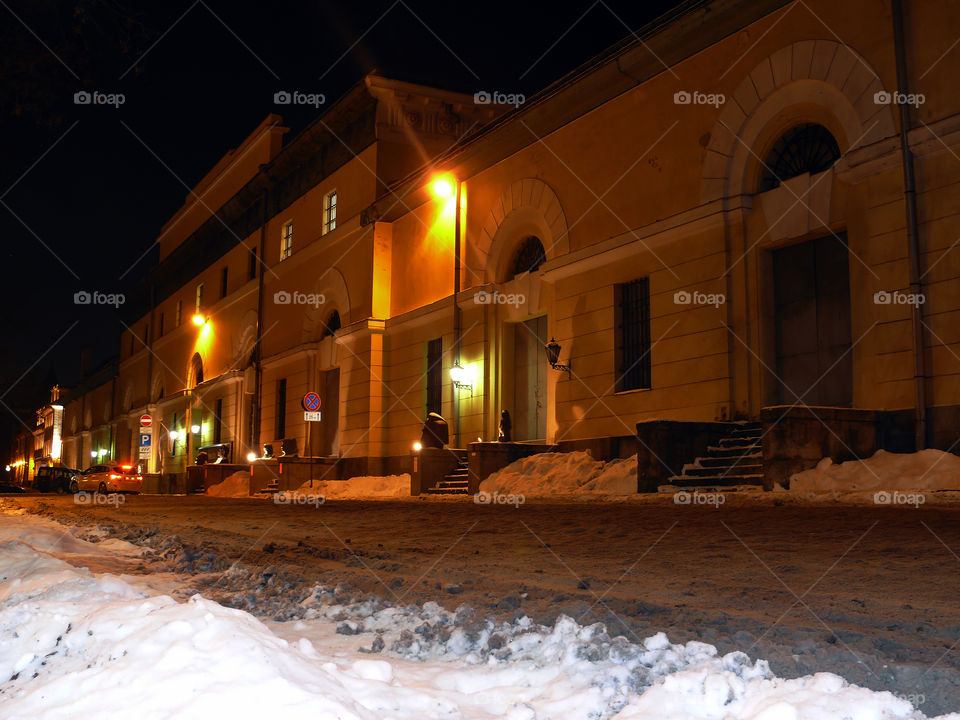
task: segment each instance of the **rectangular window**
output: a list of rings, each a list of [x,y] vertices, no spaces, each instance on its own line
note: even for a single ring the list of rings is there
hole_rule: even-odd
[[[223,403],[223,399],[221,398],[216,401],[215,407],[214,428],[214,443],[219,445],[222,441],[222,425]]]
[[[248,271],[248,279],[253,281],[257,276],[257,266],[258,264],[257,247],[250,248],[250,253]]]
[[[337,203],[338,199],[336,190],[333,190],[324,197],[323,206],[323,227],[322,234],[326,234],[336,228],[337,220]]]
[[[286,378],[277,381],[276,394],[276,439],[280,440],[285,439],[286,422]]]
[[[198,314],[202,310],[203,306],[204,283],[197,284],[196,293],[196,297],[195,310]]]
[[[164,314],[161,312],[159,316],[158,337],[162,337],[164,332]]]
[[[228,266],[224,266],[221,271],[220,286],[220,297],[223,298],[227,296],[228,292]]]
[[[176,309],[175,326],[180,327],[182,320],[182,300],[178,300],[176,304]]]
[[[289,221],[283,224],[282,233],[280,260],[282,261],[288,258],[292,255],[293,239],[293,221]]]
[[[427,392],[426,407],[427,413],[433,412],[441,414],[442,402],[442,338],[436,338],[427,343],[427,368],[426,372],[427,386]]]
[[[651,387],[651,354],[649,278],[643,278],[615,286],[616,320],[616,388],[617,392]]]

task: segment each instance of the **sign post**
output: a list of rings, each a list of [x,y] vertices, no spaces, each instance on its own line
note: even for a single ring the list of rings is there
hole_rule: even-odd
[[[319,394],[315,391],[309,391],[303,397],[302,402],[302,406],[304,410],[304,420],[307,425],[306,434],[307,455],[309,459],[309,469],[311,488],[313,483],[312,466],[312,429],[309,423],[316,422],[320,422],[322,418],[320,409],[321,401]]]

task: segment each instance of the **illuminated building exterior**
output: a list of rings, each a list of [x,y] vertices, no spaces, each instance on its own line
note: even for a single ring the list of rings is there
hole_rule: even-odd
[[[854,420],[897,429],[898,443],[950,448],[960,426],[960,267],[957,183],[960,179],[960,97],[953,91],[960,51],[949,52],[959,9],[934,3],[912,3],[904,23],[904,65],[897,76],[897,22],[880,2],[793,4],[728,0],[686,10],[611,50],[516,108],[477,102],[470,96],[369,76],[288,142],[280,116],[271,115],[199,183],[159,235],[160,263],[150,275],[144,313],[123,331],[117,376],[88,394],[113,392],[110,456],[127,459],[135,453],[141,414],[155,419],[149,471],[180,472],[199,447],[223,447],[235,463],[266,443],[296,440],[298,454],[340,458],[339,476],[404,472],[427,411],[447,417],[455,446],[495,439],[502,409],[513,417],[513,440],[552,443],[620,439],[627,453],[638,422],[654,419],[699,422],[770,419],[776,408],[821,407],[830,433],[849,421],[839,409],[863,410]],[[63,463],[84,467],[98,445],[99,401],[73,395],[64,410]],[[300,398],[311,389],[322,396],[322,422],[305,423]],[[544,347],[552,337],[560,347],[552,369]],[[912,166],[915,186],[905,193],[904,156]],[[928,28],[923,39],[909,34],[910,27]]]

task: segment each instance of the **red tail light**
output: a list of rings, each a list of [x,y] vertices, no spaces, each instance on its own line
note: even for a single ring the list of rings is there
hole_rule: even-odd
[[[118,479],[121,477],[120,475],[111,473],[109,477],[111,478],[109,479]]]

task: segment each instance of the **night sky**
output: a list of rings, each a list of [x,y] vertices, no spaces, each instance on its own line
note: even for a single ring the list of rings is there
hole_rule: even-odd
[[[128,294],[156,261],[155,240],[163,223],[181,206],[188,191],[228,150],[238,145],[270,111],[281,113],[294,134],[315,116],[315,110],[273,105],[275,91],[323,92],[328,105],[373,69],[394,78],[472,93],[481,90],[525,93],[528,97],[653,19],[676,2],[486,2],[464,3],[386,2],[232,2],[225,0],[175,2],[0,0],[0,225],[4,270],[3,343],[0,347],[0,401],[17,411],[28,411],[43,403],[51,373],[66,387],[79,379],[81,350],[90,348],[94,368],[118,353],[122,311],[73,304],[77,290]],[[125,96],[120,107],[74,104],[74,94],[83,90]],[[6,424],[11,414],[0,406]]]

